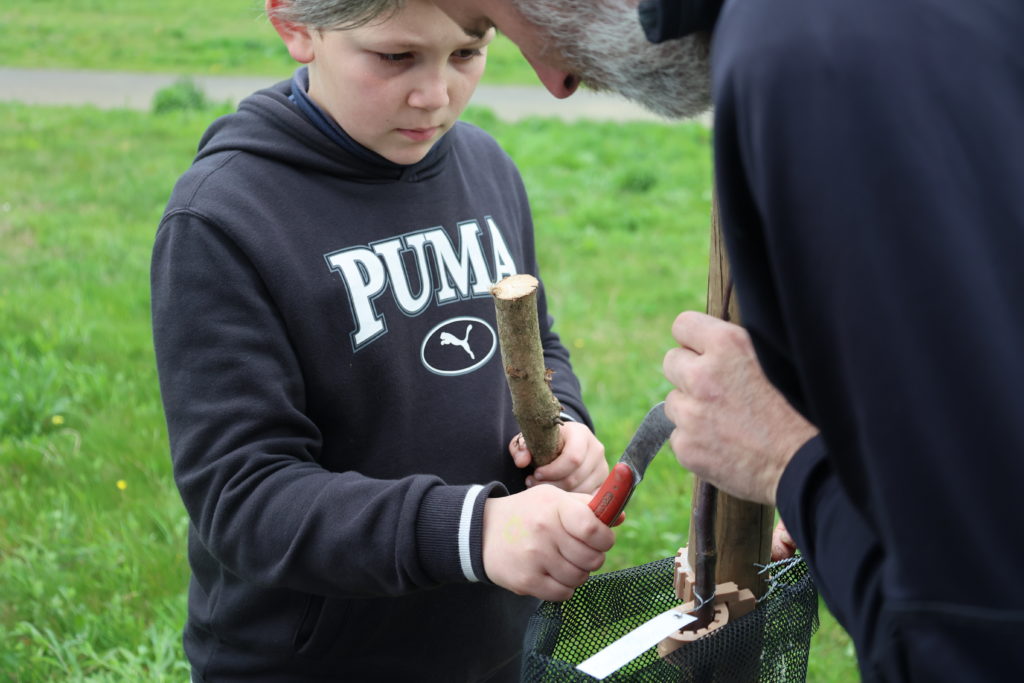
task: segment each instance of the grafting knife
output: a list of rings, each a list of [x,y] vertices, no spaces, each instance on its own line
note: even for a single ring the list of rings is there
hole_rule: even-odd
[[[589,504],[597,517],[607,525],[611,525],[619,516],[629,500],[636,486],[642,479],[647,467],[669,438],[675,426],[664,414],[664,402],[660,402],[650,409],[627,446],[623,454]]]

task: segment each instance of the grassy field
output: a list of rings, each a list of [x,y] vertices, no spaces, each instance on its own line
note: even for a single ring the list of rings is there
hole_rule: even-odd
[[[215,3],[197,3],[191,0],[33,0],[29,2],[8,2],[0,11],[0,66],[122,70],[164,72],[188,75],[289,75],[296,66],[263,13],[263,0],[219,0]],[[489,49],[488,68],[484,84],[537,84],[536,78],[514,45],[500,35]]]
[[[184,555],[186,520],[172,481],[152,356],[148,311],[148,259],[154,230],[173,182],[190,161],[197,140],[213,111],[162,114],[2,105],[0,111],[0,252],[0,534],[0,679],[20,681],[79,680],[183,680],[186,671],[179,643],[188,570]],[[472,111],[469,118],[489,128],[520,163],[535,209],[541,261],[559,331],[572,350],[584,391],[610,455],[617,454],[647,407],[668,391],[659,369],[675,311],[704,306],[709,198],[708,131],[698,125],[622,124],[569,125],[549,119],[502,124],[486,111]],[[689,477],[663,452],[637,494],[605,568],[616,569],[671,555],[685,540],[688,525]],[[857,679],[847,638],[825,615],[812,653],[811,680],[850,681]]]

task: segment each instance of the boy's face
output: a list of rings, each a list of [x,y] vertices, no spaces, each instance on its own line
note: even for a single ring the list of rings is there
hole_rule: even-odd
[[[427,0],[410,0],[401,11],[386,20],[357,28],[322,32],[313,30],[299,32],[307,37],[299,50],[286,39],[292,55],[309,64],[309,96],[322,108],[357,142],[395,163],[412,164],[420,161],[443,134],[452,127],[466,106],[484,71],[486,47],[495,34],[491,29],[479,35],[470,35]]]

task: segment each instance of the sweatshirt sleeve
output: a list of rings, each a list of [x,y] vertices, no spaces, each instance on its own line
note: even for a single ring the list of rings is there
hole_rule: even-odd
[[[545,367],[553,371],[551,385],[552,392],[562,405],[562,418],[582,423],[594,431],[592,419],[583,402],[580,382],[573,371],[569,352],[554,329],[554,320],[548,309],[545,284],[539,274],[539,265],[537,261],[533,220],[526,189],[517,168],[509,157],[502,151],[501,156],[509,176],[508,185],[515,188],[518,198],[518,222],[522,230],[520,237],[526,259],[522,271],[536,276],[541,283],[536,297],[542,348],[544,355]]]
[[[414,475],[392,480],[373,479],[356,472],[328,472],[316,461],[323,441],[315,423],[306,415],[304,377],[273,300],[241,248],[218,228],[192,212],[169,213],[157,233],[151,269],[153,331],[157,365],[169,434],[174,476],[198,539],[223,568],[253,583],[341,597],[398,595],[446,583],[484,579],[479,550],[483,505],[488,496],[506,494],[501,484],[451,486],[432,475]]]
[[[818,436],[809,441],[795,454],[783,474],[777,492],[777,507],[788,530],[807,561],[813,577],[832,613],[858,644],[868,644],[877,628],[882,597],[881,584],[882,557],[878,541],[844,493],[828,460],[822,438]]]
[[[563,418],[584,424],[593,431],[594,427],[592,420],[583,402],[580,383],[572,369],[569,352],[553,329],[554,320],[548,313],[543,284],[538,294],[538,314],[540,318],[540,327],[545,366],[554,371],[552,378],[552,392],[561,403]]]

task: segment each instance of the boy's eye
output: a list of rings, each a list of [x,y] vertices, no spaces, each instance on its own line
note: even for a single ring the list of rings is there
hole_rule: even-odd
[[[461,49],[452,53],[452,57],[458,60],[469,60],[482,54],[481,49]]]
[[[376,53],[379,59],[385,63],[396,64],[412,58],[412,53],[405,52],[403,53]]]

